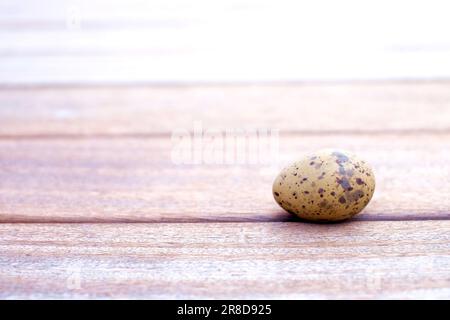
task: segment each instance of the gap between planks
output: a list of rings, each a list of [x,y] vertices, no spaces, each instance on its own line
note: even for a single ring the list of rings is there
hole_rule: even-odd
[[[36,218],[30,219],[29,217],[19,218],[11,218],[4,221],[0,221],[0,224],[62,224],[77,224],[81,225],[86,224],[96,224],[100,225],[117,224],[192,224],[231,223],[241,223],[245,224],[258,223],[289,223],[321,225],[337,225],[346,223],[361,222],[391,222],[414,221],[418,222],[423,221],[450,221],[449,213],[430,217],[413,216],[407,217],[401,216],[394,216],[390,218],[366,216],[362,217],[357,215],[350,219],[344,221],[334,222],[312,222],[298,218],[288,216],[284,218],[274,218],[270,217],[258,219],[240,219],[234,218],[230,219],[218,218],[204,219],[198,218],[182,219],[178,218],[172,219],[161,219],[157,220],[151,219],[125,219],[115,218],[102,221],[92,221],[85,219],[80,220],[70,219],[62,220],[58,218],[46,218],[40,219]]]
[[[122,139],[152,139],[171,138],[173,133],[167,132],[153,132],[151,133],[103,133],[81,134],[67,134],[63,133],[45,134],[0,134],[0,140],[76,140],[99,139],[107,140]],[[321,129],[316,131],[312,130],[284,130],[279,132],[279,137],[306,136],[335,136],[339,135],[343,136],[363,134],[364,135],[387,136],[391,135],[404,136],[431,135],[445,135],[450,134],[450,126],[449,128],[435,129],[413,129],[371,130],[325,130]],[[192,135],[194,131],[187,131],[185,132]]]

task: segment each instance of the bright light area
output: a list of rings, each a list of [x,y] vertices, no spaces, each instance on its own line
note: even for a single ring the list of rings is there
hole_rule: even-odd
[[[450,6],[448,1],[427,0],[415,1],[309,1],[287,0],[193,0],[113,1],[109,0],[81,1],[15,1],[0,1],[0,83],[91,82],[209,82],[282,81],[384,79],[433,79],[450,77]]]

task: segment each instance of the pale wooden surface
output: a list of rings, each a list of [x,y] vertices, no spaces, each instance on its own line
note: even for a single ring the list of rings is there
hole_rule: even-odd
[[[280,137],[280,163],[271,165],[175,165],[171,159],[171,138],[159,137],[127,138],[43,138],[5,139],[0,142],[0,180],[2,184],[0,222],[47,222],[170,221],[278,221],[290,218],[273,200],[271,184],[283,165],[293,161],[305,153],[321,148],[336,147],[352,150],[364,157],[374,166],[377,182],[376,193],[369,207],[355,219],[368,220],[436,219],[448,218],[450,200],[450,133],[416,135],[402,134],[289,135]]]
[[[48,86],[12,87],[0,87],[0,135],[5,136],[41,136],[132,135],[168,134],[176,129],[193,130],[193,121],[201,122],[205,129],[219,128],[248,127],[279,129],[286,133],[310,134],[316,133],[333,135],[337,133],[393,133],[448,132],[450,128],[450,81],[429,82],[386,82],[338,84],[266,85],[150,86],[132,86],[56,87]]]
[[[450,298],[450,249],[449,245],[450,191],[450,85],[446,82],[416,82],[412,83],[264,86],[112,87],[20,87],[0,89],[0,294],[4,298],[104,298],[108,297],[159,298]],[[373,164],[377,180],[377,189],[373,200],[362,214],[343,224],[313,225],[295,220],[278,208],[271,195],[271,182],[279,168],[306,152],[322,147],[339,147],[357,152]],[[170,134],[173,129],[192,129],[193,121],[201,121],[205,129],[215,127],[260,127],[280,129],[280,159],[275,165],[209,166],[175,165],[170,159],[171,143]],[[67,284],[79,270],[82,288],[74,290]],[[58,224],[54,222],[88,222]]]
[[[2,271],[0,279],[0,298],[244,298],[448,298],[450,293],[450,221],[366,222],[352,222],[342,224],[322,225],[299,223],[218,223],[92,224],[0,224],[0,266]]]

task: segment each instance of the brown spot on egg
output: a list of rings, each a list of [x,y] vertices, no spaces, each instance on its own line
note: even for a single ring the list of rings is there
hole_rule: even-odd
[[[323,200],[323,201],[319,203],[319,207],[324,208],[328,205],[328,202],[325,200]]]
[[[345,178],[336,178],[336,182],[344,189],[347,189],[351,187],[351,186],[347,178],[343,177]]]
[[[337,158],[336,162],[339,164],[341,164],[347,162],[349,159],[344,153],[337,151],[336,151],[331,154]]]
[[[364,192],[360,190],[356,190],[355,192],[349,193],[347,195],[348,200],[351,202],[356,201],[364,196]]]

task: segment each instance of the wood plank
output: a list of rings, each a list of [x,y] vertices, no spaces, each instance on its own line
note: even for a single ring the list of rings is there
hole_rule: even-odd
[[[348,298],[367,298],[446,299],[450,298],[450,221],[357,222],[329,225],[294,223],[123,224],[0,224],[0,298],[180,298],[184,299],[207,298],[266,298],[309,298],[313,299]]]
[[[450,82],[442,82],[319,84],[290,85],[218,86],[94,87],[58,87],[0,88],[0,136],[59,135],[137,135],[169,133],[176,129],[193,130],[194,121],[200,121],[204,128],[271,128],[298,133],[321,132],[338,133],[361,132],[388,133],[392,131],[410,131],[419,133],[423,131],[450,131]]]
[[[291,218],[274,202],[271,192],[272,181],[280,169],[303,154],[318,149],[329,147],[352,150],[373,164],[377,182],[375,196],[364,212],[354,218],[358,220],[397,220],[450,219],[450,134],[401,134],[281,135],[279,142],[279,160],[268,164],[220,165],[208,164],[193,165],[175,164],[171,159],[172,142],[166,137],[140,138],[57,138],[51,139],[43,138],[0,140],[0,222],[88,222],[133,221],[149,222],[174,221],[285,221]]]

